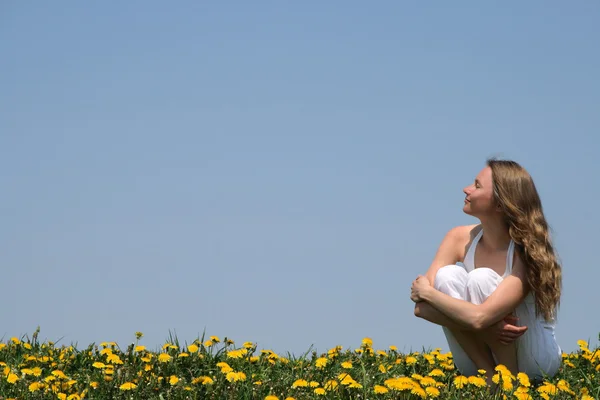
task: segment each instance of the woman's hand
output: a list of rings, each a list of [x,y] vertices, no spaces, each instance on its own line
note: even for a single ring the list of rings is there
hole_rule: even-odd
[[[420,275],[412,282],[411,291],[411,295],[410,297],[413,302],[417,303],[425,300],[425,296],[428,290],[431,290],[432,288],[429,281],[425,276]]]
[[[498,322],[487,328],[485,333],[490,339],[495,340],[504,345],[507,345],[512,343],[526,332],[528,328],[525,326],[516,326],[518,318],[511,314]]]

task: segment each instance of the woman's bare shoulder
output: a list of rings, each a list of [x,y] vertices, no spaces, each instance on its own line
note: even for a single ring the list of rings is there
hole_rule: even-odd
[[[456,250],[458,253],[461,260],[462,260],[472,242],[481,229],[481,224],[473,224],[471,225],[464,225],[455,227],[450,230],[449,235],[451,235],[456,246]]]
[[[472,225],[465,225],[457,226],[451,229],[449,233],[452,237],[459,241],[463,241],[465,240],[472,241],[481,229],[481,224],[474,224]]]

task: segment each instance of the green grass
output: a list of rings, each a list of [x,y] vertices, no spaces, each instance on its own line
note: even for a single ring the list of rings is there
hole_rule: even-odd
[[[481,388],[482,377],[459,377],[449,353],[443,354],[438,350],[402,354],[392,349],[377,350],[366,337],[356,349],[334,348],[320,355],[310,350],[300,356],[276,354],[267,350],[258,351],[253,343],[237,344],[227,338],[199,338],[187,345],[171,335],[163,347],[153,351],[140,347],[141,333],[137,333],[135,342],[122,349],[115,343],[92,344],[84,348],[37,341],[38,330],[30,337],[12,338],[0,344],[0,399],[196,399],[263,399],[273,396],[279,399],[388,399],[421,398],[460,399],[481,398],[548,398],[563,399],[600,398],[600,349],[590,349],[581,342],[579,351],[563,355],[563,364],[557,375],[539,385],[523,386],[517,378],[499,372],[497,377],[505,381],[494,394],[487,385]]]

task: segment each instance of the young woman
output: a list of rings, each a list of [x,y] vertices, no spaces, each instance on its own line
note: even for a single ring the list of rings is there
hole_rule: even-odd
[[[479,225],[461,226],[451,229],[443,240],[433,261],[425,276],[420,276],[412,283],[411,298],[415,303],[415,315],[437,324],[442,325],[457,368],[464,375],[477,375],[478,368],[486,370],[489,382],[497,364],[504,364],[514,374],[524,372],[534,381],[546,376],[554,376],[561,363],[561,350],[556,341],[554,332],[556,313],[561,293],[561,268],[550,238],[540,199],[532,179],[525,169],[513,161],[491,159],[477,176],[474,182],[463,190],[466,196],[463,211],[479,219]]]

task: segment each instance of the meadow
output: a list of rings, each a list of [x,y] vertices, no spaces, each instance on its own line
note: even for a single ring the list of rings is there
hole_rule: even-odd
[[[400,354],[395,346],[376,350],[370,338],[364,338],[355,349],[343,349],[340,345],[320,354],[310,350],[299,356],[278,354],[269,350],[258,350],[253,342],[237,343],[226,337],[201,337],[185,345],[171,335],[161,348],[149,350],[142,343],[143,334],[137,331],[134,342],[122,349],[114,342],[104,342],[83,348],[38,341],[39,329],[32,336],[14,337],[0,343],[0,369],[3,373],[0,383],[0,399],[53,399],[68,400],[91,399],[244,399],[276,400],[327,399],[528,399],[600,399],[600,349],[590,349],[584,340],[578,341],[579,351],[563,355],[563,364],[557,375],[535,384],[523,373],[514,376],[503,366],[497,367],[493,378],[495,389],[487,385],[483,370],[476,376],[462,376],[456,370],[450,353],[443,353],[438,349]]]

